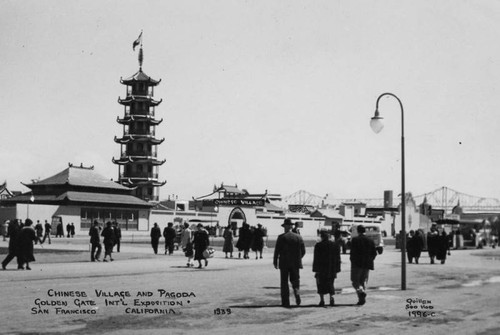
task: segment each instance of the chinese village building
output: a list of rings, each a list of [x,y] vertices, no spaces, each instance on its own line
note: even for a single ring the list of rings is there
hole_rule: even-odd
[[[115,142],[120,144],[121,150],[119,159],[112,158],[113,163],[118,164],[118,182],[123,185],[134,189],[134,195],[146,201],[159,202],[159,187],[164,185],[167,181],[159,182],[159,167],[166,162],[157,158],[157,147],[165,140],[156,138],[156,128],[164,119],[156,119],[156,108],[163,100],[154,100],[154,87],[158,85],[161,80],[154,80],[142,71],[143,54],[141,41],[139,52],[139,71],[130,77],[119,81],[126,86],[126,95],[124,99],[119,98],[118,102],[124,106],[124,114],[122,118],[117,118],[117,122],[123,126],[123,137],[115,137]]]
[[[132,194],[134,190],[117,183],[96,173],[92,167],[76,166],[69,164],[68,168],[48,178],[30,183],[25,185],[30,191],[1,201],[2,208],[0,212],[2,220],[18,218],[31,218],[34,222],[47,220],[54,222],[58,221],[64,224],[74,223],[76,231],[88,230],[95,219],[102,225],[108,221],[115,221],[119,223],[122,229],[135,231],[148,229],[148,222],[149,214],[152,204],[136,197]],[[53,225],[53,234],[55,234],[55,228]]]

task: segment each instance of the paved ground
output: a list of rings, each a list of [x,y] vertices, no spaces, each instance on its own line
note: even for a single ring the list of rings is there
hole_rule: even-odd
[[[408,290],[400,291],[400,253],[391,246],[376,259],[376,269],[370,276],[367,304],[361,307],[355,305],[357,300],[349,281],[349,255],[342,255],[343,268],[336,282],[336,307],[319,308],[312,269],[312,249],[308,248],[301,274],[302,286],[302,306],[285,309],[280,307],[279,272],[272,267],[272,249],[267,249],[262,260],[224,259],[220,250],[205,269],[186,268],[185,259],[180,252],[172,256],[153,255],[148,244],[125,243],[113,262],[89,263],[87,237],[70,241],[66,239],[55,240],[51,245],[36,246],[35,252],[37,261],[32,264],[32,271],[17,271],[14,263],[9,264],[8,269],[0,273],[2,292],[0,303],[0,334],[197,334],[204,333],[227,334],[347,334],[397,334],[405,332],[419,334],[499,334],[500,300],[500,249],[466,250],[453,251],[445,265],[430,265],[428,257],[422,257],[420,265],[408,264]],[[0,242],[3,255],[8,242]]]

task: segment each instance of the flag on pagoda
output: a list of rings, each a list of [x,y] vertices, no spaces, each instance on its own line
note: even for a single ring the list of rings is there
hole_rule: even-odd
[[[140,34],[138,37],[133,43],[133,50],[135,51],[136,46],[140,44],[142,39],[142,30]]]

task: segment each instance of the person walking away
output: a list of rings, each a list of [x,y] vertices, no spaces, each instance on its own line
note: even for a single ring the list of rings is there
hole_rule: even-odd
[[[194,255],[192,240],[192,232],[187,221],[184,224],[184,228],[181,234],[181,247],[187,258],[187,267],[190,267],[195,265],[192,263],[192,259]]]
[[[91,248],[91,262],[100,261],[100,259],[99,258],[102,250],[102,246],[100,242],[100,229],[99,224],[97,220],[95,220],[92,227],[90,228],[89,232]]]
[[[335,242],[330,240],[330,234],[325,230],[320,232],[321,241],[316,244],[314,248],[313,264],[312,269],[315,274],[317,287],[317,291],[320,297],[319,307],[325,306],[324,295],[329,294],[330,301],[330,306],[334,306],[335,302],[333,297],[335,293],[334,285],[334,281],[337,276],[337,273],[341,271],[341,267],[340,246],[339,242],[340,236],[340,232],[336,231],[336,237]]]
[[[430,258],[430,263],[433,264],[435,263],[435,259],[439,245],[439,233],[437,229],[436,224],[432,224],[431,229],[430,227],[430,232],[428,232],[427,237],[428,253]]]
[[[437,250],[436,259],[440,260],[441,264],[445,264],[445,263],[449,249],[449,241],[448,237],[446,233],[443,228],[443,230],[441,234],[438,238],[438,243]]]
[[[230,254],[230,258],[233,258],[233,253],[234,249],[233,244],[234,239],[230,224],[224,229],[223,235],[224,241],[223,247],[223,251],[225,254],[225,258],[228,258],[228,254]]]
[[[63,225],[62,222],[59,222],[56,227],[56,236],[55,236],[56,238],[60,237],[64,237]]]
[[[194,256],[194,260],[197,260],[199,264],[198,268],[202,268],[201,260],[205,260],[205,268],[208,264],[208,261],[204,255],[204,251],[208,249],[209,243],[209,235],[207,231],[200,222],[197,226],[198,230],[194,234],[193,243],[193,247],[195,251]]]
[[[115,235],[115,238],[116,252],[120,253],[121,240],[122,236],[121,229],[118,222],[114,221],[113,224],[114,231]]]
[[[258,259],[258,255],[260,255],[260,259],[263,259],[262,255],[264,244],[264,238],[265,234],[262,228],[262,225],[259,223],[253,233],[252,248],[252,249],[255,253],[255,259]]]
[[[103,241],[105,252],[104,259],[103,257],[103,262],[107,262],[107,257],[109,256],[110,261],[113,261],[112,254],[113,249],[115,242],[114,229],[112,228],[112,224],[109,220],[107,223],[106,221],[106,226],[103,230],[101,234],[102,237],[103,235]]]
[[[414,230],[410,230],[409,234],[406,238],[406,248],[408,260],[408,263],[412,263],[415,256],[415,243],[414,234],[415,234]]]
[[[168,255],[172,255],[174,251],[174,242],[176,235],[176,231],[173,227],[173,223],[172,222],[168,222],[167,227],[165,227],[163,232],[163,236],[165,239],[165,253],[166,255],[168,250]]]
[[[70,222],[69,224],[68,222],[66,226],[67,238],[70,238],[71,228]]]
[[[37,220],[37,223],[34,228],[35,230],[37,239],[35,240],[35,244],[37,244],[39,240],[40,242],[43,236],[43,227],[39,220]],[[42,243],[41,241],[40,244]]]
[[[35,261],[34,254],[34,246],[33,242],[38,240],[41,245],[41,241],[36,234],[35,230],[32,226],[33,223],[31,219],[26,219],[24,227],[20,230],[17,243],[18,249],[18,256],[21,260],[20,261],[22,270],[25,263],[26,267],[26,270],[31,270],[29,263]]]
[[[6,241],[6,239],[8,235],[8,229],[10,222],[10,220],[5,220],[3,224],[2,225],[2,231],[3,241]]]
[[[21,229],[17,219],[13,219],[15,220],[10,221],[8,229],[9,241],[8,250],[8,254],[2,262],[2,269],[6,271],[6,267],[14,257],[17,257],[18,269],[22,269],[23,265],[20,258],[18,254],[18,236]]]
[[[419,264],[419,259],[424,246],[424,243],[421,232],[422,231],[418,230],[414,232],[416,233],[415,234],[412,239],[413,241],[414,251],[414,255],[415,263],[418,264]]]
[[[46,220],[45,219],[44,228],[45,230],[42,242],[43,244],[48,238],[48,243],[51,244],[51,231],[52,227],[50,223]]]
[[[70,230],[71,238],[74,238],[75,232],[75,227],[73,221],[70,226]]]
[[[156,254],[158,253],[159,238],[160,240],[161,235],[161,231],[157,223],[155,222],[153,227],[151,230],[150,234],[151,240],[151,244],[155,255]]]
[[[275,268],[280,270],[280,281],[281,301],[283,307],[290,307],[289,294],[290,294],[288,280],[290,280],[297,305],[300,305],[301,301],[300,294],[300,270],[302,267],[302,259],[305,254],[305,246],[301,236],[292,232],[293,223],[288,217],[281,226],[284,228],[284,233],[278,236],[276,243],[273,260],[273,264]]]
[[[377,254],[375,243],[365,235],[366,228],[362,225],[358,225],[357,228],[358,236],[352,238],[351,243],[350,262],[351,260],[351,278],[352,284],[358,296],[358,305],[364,305],[366,301],[366,286],[368,279],[370,270],[374,270],[374,260]]]
[[[236,249],[237,247],[239,252],[238,254],[238,258],[241,258],[241,252],[243,252],[243,258],[245,259],[249,259],[249,251],[251,246],[252,238],[252,234],[250,230],[250,226],[245,222],[240,230],[238,240],[236,244]]]

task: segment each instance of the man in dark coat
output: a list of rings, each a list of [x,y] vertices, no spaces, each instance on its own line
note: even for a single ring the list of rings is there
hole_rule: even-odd
[[[9,262],[15,257],[17,257],[18,269],[24,268],[22,263],[21,259],[18,255],[17,239],[19,234],[20,228],[18,220],[15,219],[10,221],[8,228],[9,241],[8,254],[2,263],[2,269],[5,270]]]
[[[112,253],[115,242],[115,238],[114,229],[112,228],[112,224],[109,220],[107,223],[106,221],[106,226],[103,230],[101,234],[102,237],[103,235],[103,242],[105,250],[105,254],[103,260],[103,262],[107,262],[107,256],[109,256],[111,262],[112,260],[113,262]]]
[[[168,222],[167,227],[165,227],[163,232],[163,236],[165,239],[165,254],[167,254],[167,250],[169,255],[172,255],[174,250],[174,241],[176,237],[176,231],[173,227],[173,223],[172,222]]]
[[[335,302],[333,296],[335,294],[334,287],[334,283],[337,273],[341,271],[341,265],[340,246],[338,240],[340,237],[340,232],[336,236],[336,241],[334,242],[329,239],[330,236],[328,232],[324,230],[320,232],[321,241],[316,244],[314,249],[313,268],[313,273],[314,271],[317,285],[317,291],[320,296],[320,301],[319,306],[321,307],[325,306],[324,297],[325,294],[329,294],[330,298],[330,306],[334,306]]]
[[[98,221],[94,221],[93,225],[90,229],[89,232],[91,247],[91,262],[100,261],[99,259],[102,249],[102,247],[100,241],[100,236],[99,231],[100,229]]]
[[[374,260],[377,254],[376,247],[374,241],[367,237],[365,234],[366,228],[362,225],[358,225],[357,228],[358,235],[351,239],[351,245],[350,259],[351,263],[351,278],[352,284],[358,296],[358,305],[364,305],[366,301],[366,284],[368,280],[370,270],[374,270]]]
[[[45,221],[44,227],[45,231],[42,242],[43,244],[48,237],[48,243],[51,244],[51,231],[52,227],[50,223],[46,220]]]
[[[41,221],[37,220],[37,223],[34,228],[35,230],[37,239],[35,240],[35,244],[37,244],[39,239],[40,240],[41,240],[43,236],[43,225],[39,222]]]
[[[301,236],[292,232],[293,224],[290,219],[286,218],[281,226],[284,227],[284,233],[278,236],[275,248],[273,262],[275,268],[280,270],[280,277],[281,299],[283,307],[290,307],[288,279],[291,282],[297,305],[300,305],[301,301],[300,294],[300,270],[302,267],[302,258],[305,254],[305,246]]]
[[[121,229],[118,222],[114,221],[113,223],[113,227],[115,235],[115,238],[116,252],[120,252],[121,239],[122,237]]]
[[[158,250],[159,240],[162,234],[161,235],[161,231],[157,223],[154,223],[154,225],[152,229],[151,230],[150,236],[151,238],[151,244],[155,254],[159,253],[158,252]]]

